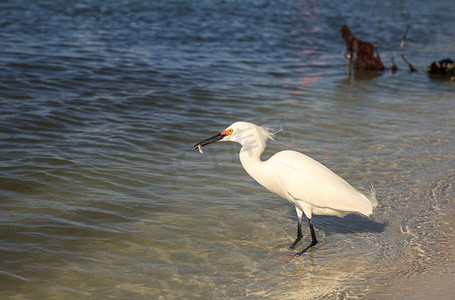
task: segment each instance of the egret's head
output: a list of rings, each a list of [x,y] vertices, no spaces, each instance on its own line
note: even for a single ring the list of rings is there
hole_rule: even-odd
[[[260,147],[264,150],[267,139],[273,139],[274,132],[269,129],[262,127],[256,125],[251,123],[245,122],[237,122],[234,123],[224,130],[216,135],[202,141],[193,146],[192,151],[198,148],[202,155],[203,153],[202,147],[211,143],[219,141],[228,141],[240,143],[245,149],[249,150],[255,147]]]

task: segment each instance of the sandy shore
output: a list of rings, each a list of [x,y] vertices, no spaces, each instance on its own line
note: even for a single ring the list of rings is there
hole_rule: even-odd
[[[388,286],[372,295],[371,299],[385,299],[383,298],[393,299],[455,299],[455,254],[453,251],[455,248],[454,234],[448,234],[447,237],[452,240],[451,248],[444,253],[449,253],[449,257],[440,257],[440,260],[429,266],[424,272],[413,277],[402,279],[393,284]],[[446,216],[447,227],[444,229],[451,233],[455,227],[455,200],[452,200],[452,204]]]
[[[436,266],[429,269],[424,273],[414,277],[397,281],[394,285],[386,287],[379,293],[381,295],[372,295],[371,299],[439,299],[454,299],[455,295],[455,265],[453,262],[443,266]]]

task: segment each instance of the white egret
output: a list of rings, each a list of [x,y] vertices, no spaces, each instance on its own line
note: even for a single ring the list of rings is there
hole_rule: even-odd
[[[239,154],[241,164],[250,176],[254,178],[257,182],[272,192],[290,201],[295,207],[298,219],[297,238],[289,248],[294,249],[299,241],[303,238],[302,231],[302,217],[304,213],[308,219],[312,241],[310,245],[295,255],[300,255],[318,243],[312,222],[312,215],[331,215],[342,217],[351,213],[358,213],[369,217],[373,212],[374,195],[369,199],[336,174],[320,163],[301,153],[294,151],[286,150],[277,153],[265,161],[261,161],[260,156],[264,150],[268,139],[273,139],[273,134],[271,130],[246,122],[236,122],[220,133],[202,141],[193,146],[192,150],[198,149],[203,155],[203,146],[219,141],[228,141],[240,143],[242,147]]]

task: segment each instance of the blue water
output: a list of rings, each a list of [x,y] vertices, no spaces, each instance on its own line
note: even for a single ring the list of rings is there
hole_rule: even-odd
[[[445,287],[432,270],[443,266],[455,266],[454,254],[455,102],[455,83],[447,79],[431,78],[423,71],[432,61],[455,56],[455,3],[444,1],[342,1],[0,1],[0,298],[13,299],[112,298],[116,299],[233,298],[309,299],[340,298],[416,298],[412,288],[404,296],[400,284],[423,275],[430,277],[443,298]],[[265,151],[264,158],[285,148],[300,151],[320,161],[366,194],[374,186],[379,204],[371,219],[351,215],[344,218],[315,216],[313,220],[320,243],[313,250],[297,259],[287,248],[295,237],[296,217],[292,205],[263,189],[243,170],[237,157],[238,145],[216,144],[206,147],[204,156],[189,150],[196,142],[217,133],[239,119],[281,130]],[[399,72],[368,73],[351,71],[340,51],[346,51],[339,30],[345,22],[358,38],[374,43],[388,68],[394,55]],[[411,24],[404,55],[420,70],[410,74],[398,51],[407,24]],[[304,233],[301,249],[310,241],[309,231]]]

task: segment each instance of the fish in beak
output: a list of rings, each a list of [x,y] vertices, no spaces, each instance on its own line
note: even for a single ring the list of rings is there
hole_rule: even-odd
[[[201,154],[203,154],[204,153],[203,148],[203,146],[222,140],[224,137],[230,135],[232,132],[232,130],[225,130],[220,133],[204,140],[194,145],[191,149],[192,150],[198,149]]]

